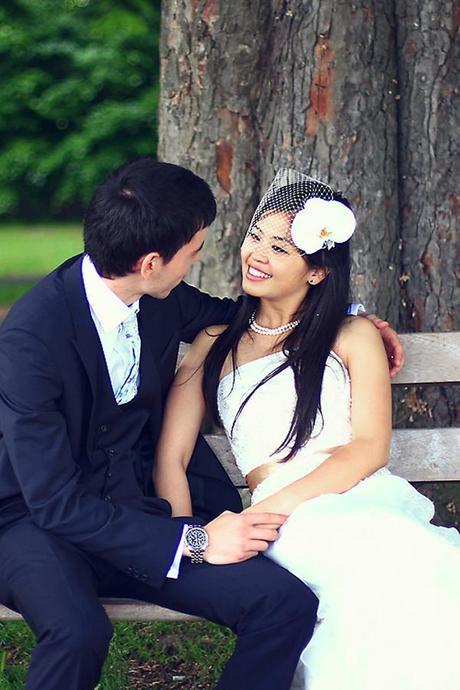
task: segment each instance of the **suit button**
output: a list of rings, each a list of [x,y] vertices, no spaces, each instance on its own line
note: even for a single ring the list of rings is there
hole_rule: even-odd
[[[148,574],[144,572],[145,573],[142,573],[140,577],[141,577],[141,580],[145,582],[145,580],[146,582],[149,578]]]
[[[116,452],[116,450],[112,449],[108,449],[108,453],[111,457],[115,456]]]
[[[110,472],[108,472],[107,475],[108,478],[112,478],[112,473]]]
[[[112,498],[110,495],[106,495],[104,500],[110,502],[111,502]]]
[[[108,426],[104,424],[103,423],[100,427],[100,431],[103,433],[107,432],[108,430]]]

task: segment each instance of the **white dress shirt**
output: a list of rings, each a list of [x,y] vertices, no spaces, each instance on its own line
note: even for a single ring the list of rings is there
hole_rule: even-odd
[[[98,333],[106,362],[113,391],[115,395],[125,379],[126,365],[121,355],[122,347],[117,350],[116,346],[120,324],[133,314],[137,314],[139,310],[139,300],[130,305],[126,305],[106,284],[96,270],[89,256],[85,255],[82,262],[82,275],[84,287],[92,318]],[[178,578],[186,530],[189,525],[184,525],[182,535],[172,564],[166,576],[174,579]]]
[[[115,394],[124,381],[126,365],[116,348],[116,344],[119,333],[119,326],[133,314],[137,314],[139,310],[139,300],[128,306],[108,287],[96,270],[89,257],[85,255],[82,262],[82,272],[83,282],[92,318],[97,330],[101,343],[114,394]]]

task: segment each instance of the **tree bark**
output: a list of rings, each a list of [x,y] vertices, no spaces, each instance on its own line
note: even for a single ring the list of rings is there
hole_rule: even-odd
[[[219,215],[202,263],[191,276],[198,286],[218,294],[238,294],[240,287],[238,246],[258,199],[279,167],[292,167],[329,182],[349,197],[357,213],[360,228],[353,246],[353,297],[395,321],[398,298],[398,223],[395,62],[393,14],[386,15],[385,3],[359,1],[353,4],[337,0],[249,2],[226,3],[215,0],[175,0],[164,4],[161,52],[160,157],[190,167],[209,181],[218,199]]]
[[[402,261],[401,325],[404,330],[423,331],[447,331],[460,329],[459,253],[458,228],[460,213],[460,196],[458,190],[460,175],[460,96],[458,78],[460,59],[459,25],[460,21],[460,2],[451,0],[441,3],[430,0],[396,0],[398,65],[401,94],[399,120],[400,142],[399,166],[400,182]],[[430,387],[422,391],[413,390],[409,397],[416,402],[415,407],[423,414],[415,415],[415,421],[428,417],[432,424],[457,424],[460,399],[458,387]]]
[[[203,253],[203,261],[194,265],[191,275],[191,282],[215,294],[235,296],[241,290],[239,248],[244,228],[248,225],[259,196],[259,147],[254,117],[259,88],[260,55],[265,42],[266,27],[270,12],[269,3],[263,1],[220,2],[216,0],[173,0],[163,4],[162,35],[160,47],[161,89],[159,116],[159,158],[188,167],[208,181],[216,196],[218,207],[218,216]]]
[[[401,319],[404,329],[418,331],[446,331],[460,328],[460,296],[458,288],[459,266],[458,224],[460,216],[460,196],[458,190],[460,175],[460,97],[458,75],[460,60],[460,43],[458,39],[458,28],[460,21],[460,2],[449,0],[440,3],[433,0],[396,0],[398,64],[400,93],[400,150],[399,157],[402,253],[402,284]]]
[[[286,3],[272,3],[277,9],[272,13],[266,64],[262,80],[257,119],[260,124],[262,149],[266,152],[261,165],[263,187],[280,166],[290,166],[329,182],[348,197],[357,214],[359,226],[353,242],[353,260],[352,297],[394,320],[396,315],[398,246],[397,239],[398,220],[395,81],[396,73],[393,43],[392,15],[386,16],[384,3],[325,1],[305,2],[289,3],[289,10],[281,11]]]

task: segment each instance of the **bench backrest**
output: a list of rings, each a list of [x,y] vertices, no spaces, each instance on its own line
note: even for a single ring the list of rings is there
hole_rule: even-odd
[[[409,429],[394,431],[392,451],[390,467],[398,474],[412,481],[460,480],[460,429]],[[460,333],[446,333],[444,334],[418,334],[401,336],[405,350],[406,362],[404,369],[392,383],[397,384],[446,383],[460,381]],[[104,603],[108,613],[113,620],[142,620],[149,621],[194,619],[185,615],[140,602],[113,601]],[[228,442],[222,435],[206,437],[236,486],[244,488],[245,482],[235,465]],[[19,614],[0,605],[0,620],[11,620],[21,618]]]

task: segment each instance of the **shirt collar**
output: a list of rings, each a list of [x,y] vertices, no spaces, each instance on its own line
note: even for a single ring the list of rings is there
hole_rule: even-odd
[[[104,331],[108,332],[118,328],[121,323],[122,323],[133,314],[137,314],[139,310],[139,300],[128,306],[109,288],[98,273],[93,263],[88,255],[84,255],[82,263],[82,277],[85,290],[92,314],[99,322]]]

